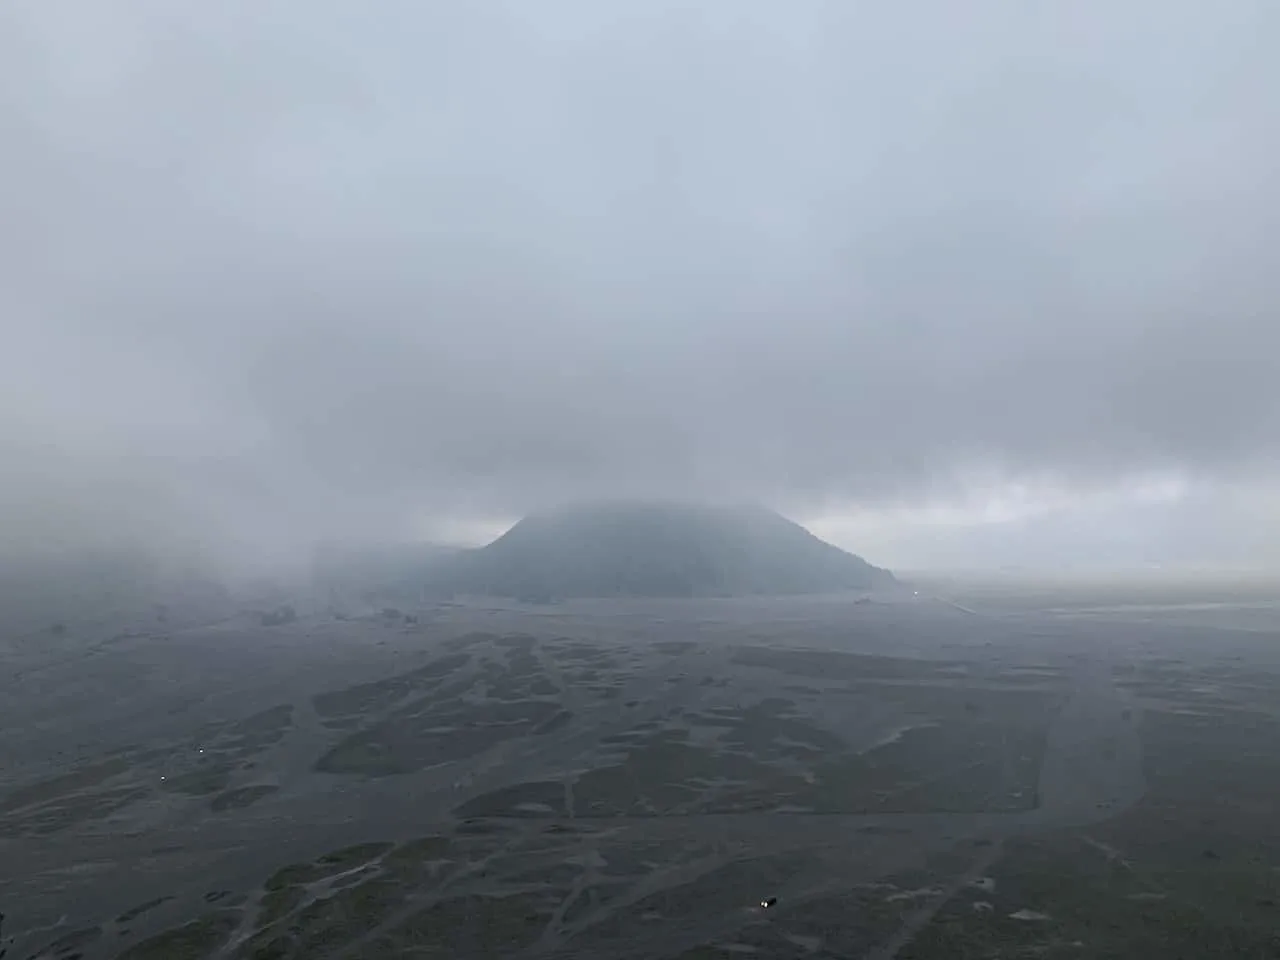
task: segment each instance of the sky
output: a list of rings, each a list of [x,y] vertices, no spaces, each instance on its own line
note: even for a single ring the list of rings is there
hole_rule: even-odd
[[[870,560],[914,567],[1058,562],[1279,565],[1280,435],[1279,103],[1272,40],[1280,29],[1280,5],[1264,0],[1076,0],[1070,3],[813,0],[421,0],[343,1],[7,0],[0,9],[0,522],[8,555],[128,540],[177,550],[219,550],[268,562],[321,537],[481,538],[528,511],[576,499],[631,496],[766,501]]]

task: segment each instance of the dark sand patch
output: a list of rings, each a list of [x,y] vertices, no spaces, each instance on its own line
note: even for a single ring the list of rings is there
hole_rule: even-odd
[[[374,777],[397,775],[452,761],[470,758],[499,743],[529,734],[558,711],[557,705],[546,701],[492,702],[481,705],[464,704],[456,709],[426,700],[414,705],[415,713],[407,708],[384,721],[346,738],[317,760],[314,768],[317,772]]]
[[[242,809],[252,805],[265,797],[277,792],[280,788],[276,785],[264,784],[246,786],[226,791],[214,797],[210,803],[211,811],[218,812]]]
[[[535,655],[528,651],[521,651],[510,655],[507,659],[506,668],[509,676],[516,678],[527,678],[541,673],[543,669],[542,664]]]
[[[0,802],[0,813],[7,813],[24,807],[47,803],[65,796],[94,788],[129,771],[131,766],[122,758],[114,758],[106,761],[85,766],[65,774],[35,782],[10,792]]]
[[[92,927],[77,930],[59,937],[33,955],[33,960],[80,960],[85,956],[84,951],[98,942],[104,936],[101,927]],[[4,955],[3,947],[0,947],[0,958]]]
[[[172,900],[173,896],[162,896],[142,903],[120,914],[116,919],[116,923],[121,925],[129,923],[138,917]]]
[[[219,793],[227,788],[235,768],[228,764],[214,760],[190,771],[166,777],[160,784],[161,788],[168,792],[196,796],[207,796]]]
[[[1280,877],[1267,865],[1246,862],[1197,864],[1194,869],[1172,868],[1158,861],[1119,859],[1079,834],[1063,833],[1009,843],[1003,858],[990,869],[995,889],[964,893],[948,903],[911,944],[909,955],[924,960],[989,955],[993,950],[1036,956],[1066,955],[1074,943],[1077,955],[1120,958],[1174,956],[1188,960],[1214,960],[1221,957],[1270,957],[1280,955],[1274,904],[1280,896]],[[989,903],[990,910],[975,910],[975,900]]]
[[[941,812],[965,813],[1028,810],[1035,808],[1039,763],[1044,751],[1045,730],[1015,731],[981,737],[958,725],[912,728],[888,744],[861,755],[846,756],[817,763],[813,768],[815,783],[795,795],[793,802],[823,813],[918,813]]]
[[[731,660],[739,665],[766,668],[788,676],[815,677],[829,680],[902,679],[941,673],[965,665],[962,661],[906,658],[819,650],[791,649],[787,650],[748,646],[735,652]]]
[[[509,832],[510,827],[501,821],[482,817],[472,817],[466,819],[455,828],[455,834],[459,839],[479,837],[489,837],[500,836]]]
[[[681,742],[681,731],[669,731],[650,738],[631,749],[622,763],[594,769],[580,775],[574,787],[575,817],[646,816],[717,812],[741,812],[772,808],[804,787],[800,777],[780,771],[740,754],[708,750]]]
[[[857,753],[841,737],[799,715],[792,701],[775,697],[747,708],[714,708],[687,718],[691,726],[651,732],[637,728],[600,738],[602,745],[623,749],[624,760],[582,773],[574,787],[575,815],[585,817],[747,812],[787,808],[788,812],[841,813],[895,813],[1020,811],[1034,809],[1040,764],[1050,717],[1040,696],[1031,714],[947,717],[935,723],[908,728],[866,753]],[[698,731],[720,731],[712,742]]]
[[[568,724],[573,719],[574,715],[572,711],[566,710],[560,710],[548,719],[538,724],[532,731],[535,735],[545,735],[553,733],[559,730]]]
[[[116,955],[116,960],[205,960],[209,953],[224,945],[239,924],[240,912],[227,910],[210,913],[189,923],[149,938]]]
[[[735,861],[707,872],[693,880],[657,891],[639,900],[624,913],[612,914],[588,930],[583,939],[607,955],[606,947],[612,947],[650,935],[655,924],[687,922],[696,918],[740,911],[745,905],[757,902],[762,890],[778,890],[812,863],[806,855],[781,855]]]
[[[663,654],[670,656],[677,656],[689,652],[697,647],[696,643],[689,641],[659,641],[650,645],[651,649]]]
[[[380,857],[392,848],[392,844],[383,841],[352,846],[333,851],[309,863],[289,865],[278,870],[264,884],[266,890],[277,890],[296,885],[312,883],[363,865]]]
[[[720,742],[765,761],[790,757],[804,759],[817,755],[846,752],[851,747],[843,738],[806,720],[796,712],[794,701],[778,698],[770,698],[745,709],[715,709],[703,714],[694,714],[688,718],[695,725],[724,728]]]
[[[195,736],[201,759],[207,761],[233,762],[250,760],[281,741],[293,727],[294,707],[290,704],[280,704],[235,721],[210,725]],[[171,749],[147,752],[149,759],[172,760],[176,757],[180,760],[190,755],[188,750]]]
[[[358,684],[338,690],[322,693],[313,697],[313,706],[322,718],[336,718],[367,714],[372,711],[389,709],[406,696],[425,687],[434,686],[442,679],[458,670],[470,661],[472,655],[465,653],[455,653],[435,660],[422,667],[381,680]]]
[[[562,817],[570,813],[564,808],[565,794],[564,784],[554,781],[542,781],[517,784],[492,791],[472,798],[454,809],[455,816],[462,817]]]
[[[911,944],[909,955],[926,960],[1004,952],[1040,956],[1154,957],[1176,956],[1185,960],[1280,956],[1280,839],[1274,828],[1273,798],[1280,789],[1280,758],[1274,748],[1280,734],[1276,726],[1225,708],[1202,712],[1198,703],[1196,714],[1179,713],[1176,708],[1144,711],[1140,720],[1148,792],[1133,807],[1086,830],[1066,830],[1008,841],[1003,857],[990,869],[995,889],[951,901]],[[976,911],[973,900],[990,902],[991,910]]]
[[[246,943],[236,955],[243,960],[307,960],[324,955],[336,946],[349,942],[371,931],[389,918],[392,913],[403,905],[409,892],[399,883],[383,879],[374,879],[358,885],[341,889],[332,895],[309,904],[297,912],[285,932],[273,928],[260,933]]]
[[[532,636],[524,634],[513,634],[494,638],[493,643],[497,646],[504,647],[515,650],[526,652],[530,652],[535,646],[537,642],[536,638]]]
[[[291,704],[283,704],[261,711],[231,725],[226,732],[233,737],[275,734],[290,727],[293,721],[293,708]]]
[[[453,898],[423,909],[376,941],[370,956],[411,956],[415,954],[499,960],[534,944],[551,918],[556,902],[555,896],[530,893],[505,896],[469,896]]]
[[[603,668],[618,668],[620,664],[609,649],[591,644],[579,642],[559,642],[557,643],[544,643],[544,647],[556,660],[580,663]]]
[[[408,841],[395,847],[384,856],[383,862],[386,867],[393,869],[446,859],[456,851],[451,839],[442,835],[430,835]]]
[[[530,693],[535,696],[553,696],[560,693],[560,688],[554,683],[545,677],[537,677],[530,683],[528,688]]]
[[[134,786],[68,796],[42,806],[31,808],[0,821],[0,836],[47,835],[104,818],[134,802],[150,795],[149,789]]]
[[[307,894],[302,886],[288,886],[275,889],[269,889],[264,892],[260,901],[260,910],[257,921],[260,928],[274,923],[295,910],[305,899]]]
[[[612,882],[606,881],[585,886],[565,909],[561,922],[567,925],[576,924],[607,905],[630,889],[631,884],[626,882]]]
[[[443,643],[441,648],[453,651],[461,651],[474,647],[487,647],[498,644],[504,637],[500,635],[481,631],[472,631]]]

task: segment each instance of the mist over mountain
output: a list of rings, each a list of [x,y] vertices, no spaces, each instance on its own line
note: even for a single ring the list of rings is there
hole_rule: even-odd
[[[0,556],[0,631],[11,637],[42,631],[74,633],[81,628],[110,632],[120,628],[170,627],[219,619],[232,613],[236,599],[227,582],[215,571],[194,562],[172,563],[142,549],[106,549],[60,552],[49,550],[17,560]]]
[[[441,578],[444,569],[461,554],[468,552],[463,548],[431,543],[331,543],[320,545],[311,564],[311,585],[320,598],[337,603],[356,601],[370,604],[411,602],[422,597],[425,587]]]
[[[672,502],[625,501],[586,504],[529,516],[486,547],[464,553],[444,567],[437,585],[458,592],[543,600],[572,597],[672,597],[799,594],[871,589],[894,584],[892,574],[824,541],[779,514],[761,507],[714,507]]]

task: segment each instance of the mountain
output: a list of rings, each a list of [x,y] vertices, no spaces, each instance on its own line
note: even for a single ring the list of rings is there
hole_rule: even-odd
[[[804,594],[867,589],[894,584],[893,575],[816,537],[799,525],[770,510],[757,507],[710,507],[673,503],[617,502],[573,507],[526,518],[488,546],[462,554],[442,569],[436,585],[452,592],[546,600],[571,597],[668,597]]]

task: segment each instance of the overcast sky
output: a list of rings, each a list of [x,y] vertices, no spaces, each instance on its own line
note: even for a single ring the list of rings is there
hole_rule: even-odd
[[[1274,64],[1280,5],[1271,0],[856,1],[852,0],[383,0],[218,0],[6,0],[0,7],[0,519],[9,549],[126,536],[249,546],[263,552],[333,534],[476,536],[536,506],[577,497],[644,495],[766,500],[874,560],[917,567],[1106,549],[1142,560],[1279,563],[1280,497],[1280,66]]]

